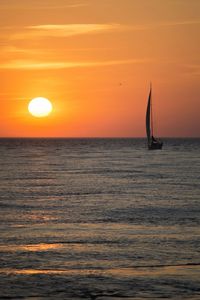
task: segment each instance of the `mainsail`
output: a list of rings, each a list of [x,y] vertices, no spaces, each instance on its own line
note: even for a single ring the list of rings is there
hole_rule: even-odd
[[[146,115],[146,130],[148,142],[149,145],[151,141],[151,127],[150,129],[151,125],[150,127],[151,122],[150,117],[151,119],[151,87],[150,90],[148,100]]]
[[[152,105],[151,100],[152,94],[151,87],[150,85],[150,90],[148,100],[146,114],[146,132],[147,136],[148,148],[150,150],[158,149],[162,149],[162,147],[163,143],[153,136],[153,126],[152,109]]]

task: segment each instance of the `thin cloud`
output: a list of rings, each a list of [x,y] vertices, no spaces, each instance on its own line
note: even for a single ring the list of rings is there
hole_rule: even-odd
[[[110,66],[128,64],[134,64],[147,62],[147,60],[145,59],[130,59],[128,60],[115,60],[103,61],[83,62],[40,62],[21,60],[17,60],[9,62],[10,63],[1,64],[0,69],[4,69],[23,70],[45,70],[50,69],[48,70],[61,69],[74,68],[93,67]]]
[[[122,27],[118,24],[45,24],[47,25],[42,25],[28,26],[22,29],[22,31],[15,34],[11,36],[11,39],[21,39],[45,37],[67,37],[71,36],[87,34],[91,34],[118,30]]]
[[[1,49],[1,53],[5,55],[10,54],[21,54],[34,55],[35,58],[35,55],[45,55],[46,58],[47,56],[48,55],[54,55],[57,51],[59,49],[51,47],[51,49],[41,48],[34,49],[26,48],[11,46],[2,46]],[[79,48],[73,48],[65,49],[65,53],[68,52],[81,52],[94,51],[111,50],[114,48],[108,47],[89,47],[83,48],[85,47],[81,47]]]
[[[200,20],[187,20],[185,21],[180,21],[161,23],[160,26],[176,26],[191,25],[196,25],[200,24]]]
[[[156,23],[142,25],[134,25],[126,26],[126,29],[129,30],[137,31],[142,30],[149,30],[157,28],[168,27],[180,26],[191,25],[196,25],[200,24],[200,20],[187,20],[185,21],[176,21],[172,22]]]
[[[13,46],[3,46],[1,49],[1,53],[10,54],[10,53],[19,54],[33,54],[33,55],[37,54],[44,53],[44,49],[43,51],[37,49],[33,49],[21,48]]]
[[[25,3],[19,3],[16,5],[15,5],[12,3],[0,3],[0,9],[3,10],[42,10],[48,10],[63,9],[78,8],[88,6],[88,3],[81,2],[77,3],[65,4],[52,4],[48,2],[47,5],[43,5],[40,3],[35,3],[33,4],[28,2],[28,1]]]
[[[200,24],[200,20],[188,20],[184,21],[178,21],[161,23],[143,24],[137,24],[133,25],[129,24],[117,24],[119,23],[114,24],[106,23],[102,24],[96,23],[97,24],[92,23],[72,24],[43,24],[39,25],[27,26],[22,28],[17,32],[11,35],[9,39],[14,40],[26,39],[41,38],[50,37],[57,38],[61,38],[79,35],[97,34],[101,33],[110,32],[137,31],[151,30],[153,29],[165,27],[183,26],[190,25],[196,25]]]

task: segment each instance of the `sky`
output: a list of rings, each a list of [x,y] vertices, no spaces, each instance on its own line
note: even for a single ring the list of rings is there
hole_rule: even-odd
[[[200,137],[200,0],[37,0],[0,0],[0,80],[1,84],[0,95],[1,110],[0,119],[0,137],[145,137],[145,115],[150,83],[152,81],[152,91],[154,126],[154,131],[157,136],[164,137]],[[28,111],[28,105],[31,99],[39,96],[47,98],[52,102],[53,110],[51,114],[44,118],[33,117]]]

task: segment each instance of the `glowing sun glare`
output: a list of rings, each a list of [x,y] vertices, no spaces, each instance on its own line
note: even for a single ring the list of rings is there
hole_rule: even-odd
[[[47,99],[42,97],[38,97],[31,100],[28,106],[29,113],[36,117],[44,117],[50,114],[52,110],[52,106],[51,102]]]

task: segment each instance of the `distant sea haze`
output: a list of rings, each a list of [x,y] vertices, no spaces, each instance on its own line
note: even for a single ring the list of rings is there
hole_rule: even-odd
[[[200,204],[199,200],[200,190],[200,139],[164,139],[163,150],[148,151],[146,139],[119,138],[111,139],[47,139],[5,139],[0,139],[0,229],[1,233],[0,250],[0,299],[95,299],[99,300],[130,299],[200,299]]]

